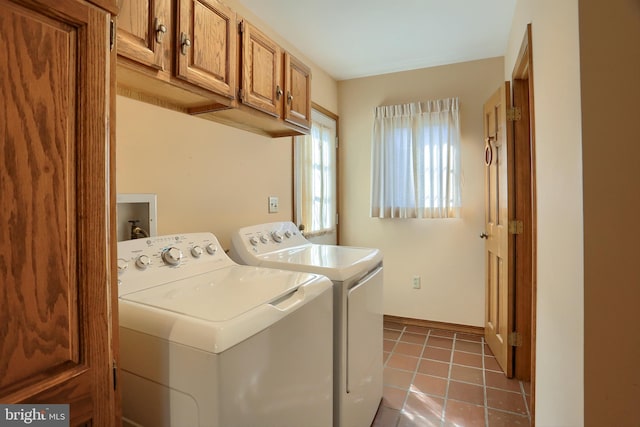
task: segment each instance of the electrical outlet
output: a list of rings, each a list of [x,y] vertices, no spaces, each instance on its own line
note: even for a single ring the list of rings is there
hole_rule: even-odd
[[[420,289],[421,287],[421,280],[420,276],[414,276],[412,280],[413,289]]]
[[[268,212],[271,213],[275,213],[279,212],[279,198],[276,196],[270,196],[268,200]]]

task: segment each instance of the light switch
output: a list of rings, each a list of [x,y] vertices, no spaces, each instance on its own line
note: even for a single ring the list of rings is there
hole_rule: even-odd
[[[268,208],[268,212],[271,213],[275,213],[279,212],[279,198],[276,196],[271,196],[269,197]]]

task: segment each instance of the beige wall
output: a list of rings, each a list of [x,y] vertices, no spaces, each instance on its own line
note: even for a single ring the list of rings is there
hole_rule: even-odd
[[[265,222],[292,219],[292,157],[291,138],[271,139],[226,126],[118,96],[117,100],[116,145],[116,192],[121,193],[156,193],[158,197],[158,234],[184,232],[213,231],[225,248],[229,247],[230,233],[238,227]],[[333,112],[337,112],[337,83],[308,58],[247,10],[236,0],[225,0],[227,4],[312,68],[312,101]],[[279,197],[280,213],[268,214],[267,201],[271,195]]]
[[[504,65],[502,57],[477,61],[344,81],[339,82],[341,206],[340,230],[343,244],[382,248],[385,259],[385,271],[384,310],[386,314],[468,325],[482,326],[484,322],[484,266],[483,241],[478,236],[484,229],[484,184],[482,107],[484,102],[501,85]],[[458,219],[397,220],[369,218],[370,192],[370,146],[374,107],[378,106],[453,96],[459,97],[461,110],[462,168],[463,177],[462,198],[462,217]],[[415,274],[422,277],[422,290],[412,290],[412,278]]]
[[[638,223],[640,208],[640,121],[640,1],[610,0],[604,3],[580,0],[580,35],[584,193],[585,335],[585,426],[596,427],[604,425],[635,426],[639,424],[637,406],[640,399],[640,260],[640,230]]]
[[[182,232],[213,231],[224,247],[228,249],[229,235],[235,228],[256,223],[291,219],[292,206],[291,177],[291,138],[270,139],[240,130],[118,96],[117,101],[117,125],[116,192],[121,193],[156,193],[158,198],[158,234],[168,234]],[[280,213],[269,215],[267,201],[271,195],[279,197]]]
[[[535,118],[535,130],[537,205],[537,313],[535,417],[537,426],[580,426],[584,424],[583,336],[584,332],[583,321],[584,280],[583,269],[583,226],[579,51],[578,28],[578,0],[555,1],[518,0],[505,59],[505,77],[510,77],[528,23],[532,23]]]

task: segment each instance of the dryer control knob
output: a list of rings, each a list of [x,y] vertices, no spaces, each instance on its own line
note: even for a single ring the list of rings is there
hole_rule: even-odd
[[[118,273],[123,273],[127,270],[128,266],[128,261],[124,259],[118,257],[117,264]]]
[[[249,240],[252,246],[257,246],[259,242],[259,240],[256,236],[252,236]]]
[[[284,235],[287,239],[292,237],[292,232],[290,230],[286,230],[284,234]]]
[[[280,243],[283,241],[283,235],[282,233],[278,231],[275,231],[271,233],[272,237],[275,242]]]
[[[218,249],[216,245],[212,243],[211,243],[206,246],[206,248],[207,252],[211,255],[215,255]]]
[[[263,235],[260,237],[260,241],[264,244],[268,243],[269,239],[268,239],[267,235]]]
[[[176,266],[180,264],[183,256],[182,251],[175,247],[170,247],[162,252],[162,258],[164,262],[172,266]]]
[[[150,265],[151,265],[151,259],[146,255],[141,255],[137,257],[135,264],[139,269],[144,270]]]
[[[204,252],[204,251],[202,248],[202,247],[195,245],[197,246],[192,247],[190,253],[191,251],[191,255],[195,258],[199,258]]]

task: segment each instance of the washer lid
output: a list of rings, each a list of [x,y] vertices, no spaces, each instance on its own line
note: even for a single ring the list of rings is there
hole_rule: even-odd
[[[267,328],[322,295],[326,295],[327,308],[331,310],[332,284],[327,278],[313,274],[235,265],[221,269],[125,295],[119,298],[119,327],[133,330],[168,341],[189,346],[213,353],[220,353],[230,348]]]
[[[125,295],[121,299],[188,316],[211,322],[224,322],[241,315],[261,305],[266,304],[290,292],[314,277],[308,274],[271,269],[242,266],[232,266],[170,283]]]
[[[381,262],[383,258],[381,252],[377,249],[346,246],[313,244],[300,246],[256,256],[259,260],[259,265],[267,267],[279,268],[298,271],[305,271],[324,275],[333,281],[345,281],[358,275],[368,272]]]

